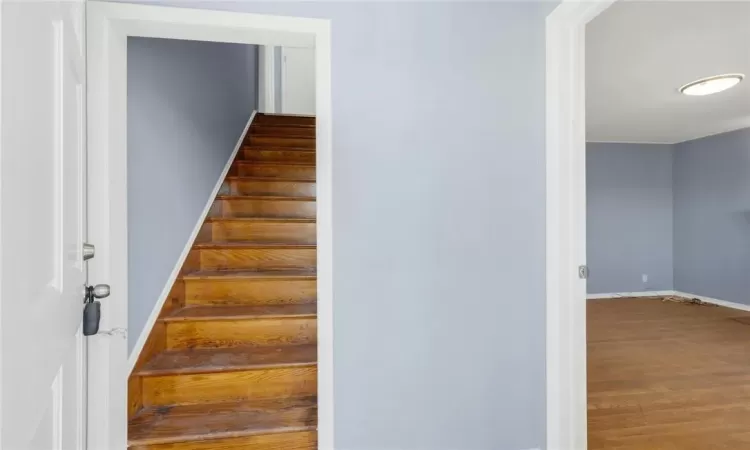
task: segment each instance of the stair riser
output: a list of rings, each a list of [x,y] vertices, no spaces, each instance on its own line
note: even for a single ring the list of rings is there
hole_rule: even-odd
[[[252,124],[261,125],[270,125],[293,126],[302,126],[313,127],[316,125],[316,121],[315,117],[309,116],[286,116],[264,115],[257,115]]]
[[[312,166],[276,165],[266,165],[254,164],[251,162],[240,162],[236,163],[236,175],[243,177],[264,177],[280,179],[315,181],[316,177],[316,168]]]
[[[300,344],[311,344],[317,342],[317,334],[316,319],[312,317],[292,318],[256,319],[234,320],[178,321],[167,323],[167,347],[175,349],[192,348],[221,348],[245,346]]]
[[[312,303],[316,301],[317,291],[316,280],[312,279],[295,280],[291,279],[273,280],[222,279],[185,279],[185,286],[186,304],[191,305],[197,304],[208,305],[244,305],[293,304]]]
[[[316,193],[316,183],[312,182],[272,181],[233,180],[226,183],[226,188],[223,192],[230,195],[265,195],[288,196],[300,196],[315,197]]]
[[[265,136],[251,135],[247,142],[252,146],[283,147],[290,147],[314,149],[316,148],[316,140],[313,138],[289,137],[277,136]]]
[[[269,162],[301,163],[312,164],[316,164],[316,153],[312,151],[276,150],[272,150],[254,149],[244,149],[241,158],[246,161]]]
[[[142,380],[144,406],[235,401],[254,399],[304,397],[316,395],[317,387],[317,366],[304,366],[302,367],[262,369],[244,371],[156,376],[145,376]]]
[[[317,449],[317,433],[313,431],[301,431],[295,432],[268,434],[235,438],[161,444],[130,447],[130,450],[313,450]]]
[[[287,126],[280,125],[260,124],[254,124],[251,128],[251,132],[253,136],[264,136],[287,137],[297,137],[314,138],[316,135],[316,129],[313,127]]]
[[[316,202],[313,200],[276,200],[254,199],[242,199],[238,198],[229,200],[218,200],[214,202],[214,206],[211,211],[211,217],[217,217],[240,218],[247,217],[290,218],[295,218],[314,219],[316,216]]]
[[[207,270],[242,269],[252,270],[275,269],[304,269],[315,268],[317,253],[315,248],[304,248],[300,249],[288,248],[221,248],[217,249],[209,249],[191,250],[198,254],[197,258],[200,262],[200,269]]]
[[[258,242],[316,244],[316,223],[297,223],[293,222],[279,223],[269,222],[219,221],[215,221],[210,224],[210,236],[213,241],[245,241],[250,240]]]

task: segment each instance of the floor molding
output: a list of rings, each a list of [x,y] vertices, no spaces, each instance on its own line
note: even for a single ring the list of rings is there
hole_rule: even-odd
[[[750,305],[727,301],[704,296],[687,293],[679,291],[673,291],[672,295],[685,298],[692,299],[697,299],[703,302],[734,309],[750,312]]]
[[[697,299],[703,302],[734,309],[750,312],[750,305],[743,304],[699,295],[673,290],[665,291],[652,291],[630,292],[591,294],[587,294],[587,300],[611,299],[635,297],[674,296],[689,299]]]
[[[591,294],[587,294],[587,300],[602,299],[614,299],[618,298],[641,297],[648,297],[663,296],[676,295],[676,291],[670,290],[663,291],[650,291],[628,292],[607,293]]]

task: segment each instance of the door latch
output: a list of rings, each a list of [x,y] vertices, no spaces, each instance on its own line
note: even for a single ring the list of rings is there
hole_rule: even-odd
[[[578,268],[578,274],[580,279],[588,279],[589,275],[589,270],[588,266],[584,265],[580,265]]]
[[[95,255],[95,250],[96,250],[94,245],[86,243],[84,243],[83,246],[82,252],[83,260],[86,261],[93,258]]]
[[[97,334],[99,332],[99,328],[101,316],[100,302],[95,299],[107,298],[110,294],[110,286],[105,284],[100,284],[95,286],[85,286],[85,292],[83,316],[83,332],[84,336],[89,336]]]

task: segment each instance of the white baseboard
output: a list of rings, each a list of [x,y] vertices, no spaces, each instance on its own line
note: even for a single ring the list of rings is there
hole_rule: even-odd
[[[668,290],[670,291],[650,291],[628,292],[608,293],[592,294],[588,294],[587,297],[588,300],[599,299],[613,299],[617,298],[640,297],[647,297],[662,296],[675,295],[675,291]]]
[[[611,299],[633,297],[673,296],[688,299],[697,299],[703,302],[716,305],[744,311],[750,312],[750,305],[727,301],[699,295],[672,290],[666,291],[653,291],[631,292],[596,294],[591,294],[587,295],[587,300],[600,299]]]
[[[746,311],[750,312],[750,305],[747,305],[708,297],[677,291],[673,291],[672,295],[689,299],[697,299],[703,302],[708,303],[739,310]]]
[[[246,135],[257,113],[255,109],[251,115],[218,179],[214,188],[208,199],[203,211],[199,217],[193,230],[184,248],[163,288],[162,292],[153,308],[151,313],[139,336],[139,337],[128,359],[128,374],[132,373],[133,369],[150,333],[154,326],[161,310],[183,265],[202,226],[227,175],[236,156],[242,145]]]

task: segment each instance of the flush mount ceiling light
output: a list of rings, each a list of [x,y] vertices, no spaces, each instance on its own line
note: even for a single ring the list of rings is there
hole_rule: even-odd
[[[678,90],[683,94],[693,96],[701,96],[713,94],[726,90],[740,83],[744,78],[744,74],[734,73],[736,74],[726,74],[709,77],[697,80],[683,86]]]

